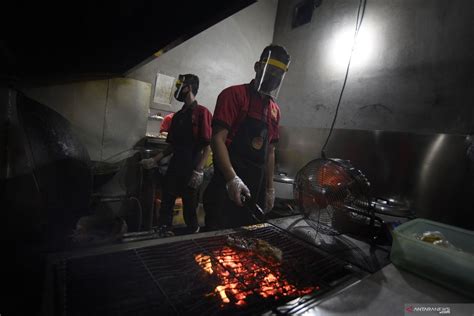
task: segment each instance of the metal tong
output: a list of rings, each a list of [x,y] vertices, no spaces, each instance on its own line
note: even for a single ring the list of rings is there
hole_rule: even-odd
[[[253,218],[259,223],[263,221],[265,216],[265,212],[262,209],[257,203],[251,201],[253,200],[248,196],[242,194],[241,196],[241,200],[244,206],[250,213]]]

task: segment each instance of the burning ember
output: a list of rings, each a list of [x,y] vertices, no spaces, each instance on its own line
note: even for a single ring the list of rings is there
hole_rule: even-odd
[[[294,285],[290,284],[282,275],[279,261],[266,259],[261,261],[262,257],[251,251],[246,251],[225,246],[215,251],[211,255],[199,254],[195,255],[195,260],[202,269],[210,275],[216,275],[220,283],[210,295],[216,295],[222,300],[221,307],[232,305],[240,306],[244,306],[248,304],[252,297],[259,296],[264,299],[272,297],[276,300],[285,297],[306,295],[320,288],[318,287],[307,287],[299,289]]]

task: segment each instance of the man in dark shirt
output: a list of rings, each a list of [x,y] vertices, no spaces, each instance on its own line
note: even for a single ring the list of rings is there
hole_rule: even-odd
[[[273,181],[275,146],[279,139],[278,126],[280,118],[280,109],[274,100],[278,93],[280,85],[288,68],[290,57],[283,47],[275,45],[269,45],[263,51],[259,60],[254,66],[256,77],[248,84],[234,86],[224,89],[218,97],[212,123],[213,133],[211,144],[214,160],[214,175],[206,190],[204,197],[204,207],[206,214],[206,228],[210,230],[222,228],[236,227],[255,223],[254,218],[247,208],[243,207],[243,200],[249,200],[252,204],[257,203],[269,211],[273,208],[275,193],[273,186]]]
[[[192,74],[180,75],[176,85],[175,98],[179,101],[184,102],[182,109],[173,115],[167,138],[169,145],[165,151],[152,158],[141,160],[142,165],[147,169],[157,167],[157,163],[164,157],[172,153],[173,155],[170,161],[164,180],[162,201],[158,221],[160,232],[163,236],[173,236],[172,228],[173,210],[176,198],[181,195],[183,202],[183,214],[185,222],[191,232],[198,232],[199,228],[196,211],[198,189],[203,180],[203,168],[210,152],[211,126],[212,115],[206,107],[199,105],[195,99],[199,86],[199,78]]]

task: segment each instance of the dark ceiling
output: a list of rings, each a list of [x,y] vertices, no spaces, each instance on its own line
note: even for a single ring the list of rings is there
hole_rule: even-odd
[[[39,1],[28,3],[12,0],[10,4],[2,4],[3,15],[2,19],[4,35],[0,41],[0,76],[9,80],[30,80],[34,78],[64,78],[92,76],[107,76],[120,75],[144,61],[161,49],[168,49],[191,37],[251,4],[256,0],[196,1],[118,0],[113,2],[93,1],[64,1],[55,4]]]

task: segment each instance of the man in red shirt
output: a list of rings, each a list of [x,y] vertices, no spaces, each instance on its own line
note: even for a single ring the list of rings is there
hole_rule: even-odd
[[[291,58],[283,47],[275,45],[269,45],[263,51],[259,61],[255,63],[254,68],[257,76],[248,84],[234,86],[224,89],[218,97],[212,123],[213,133],[211,144],[214,160],[214,175],[206,190],[204,197],[204,207],[206,214],[206,229],[210,230],[224,228],[236,227],[255,223],[255,219],[247,208],[243,207],[243,201],[250,199],[251,204],[257,203],[268,211],[273,208],[275,193],[273,185],[275,146],[279,139],[278,125],[280,118],[280,110],[274,100],[278,93],[280,85],[287,70]]]
[[[164,180],[162,201],[158,221],[160,228],[160,234],[165,237],[173,235],[172,228],[173,210],[176,198],[181,195],[183,202],[183,214],[185,223],[191,232],[198,232],[199,228],[196,211],[198,189],[203,180],[203,168],[210,152],[211,128],[212,115],[206,107],[199,105],[195,99],[199,86],[199,78],[192,74],[180,75],[176,85],[175,98],[179,101],[184,102],[182,109],[174,114],[168,133],[167,140],[169,144],[165,151],[152,158],[141,160],[142,165],[147,169],[157,167],[157,162],[172,153],[168,168]]]
[[[174,113],[170,113],[164,117],[162,124],[161,122],[160,130],[159,132],[161,133],[166,132],[166,134],[169,130]]]

